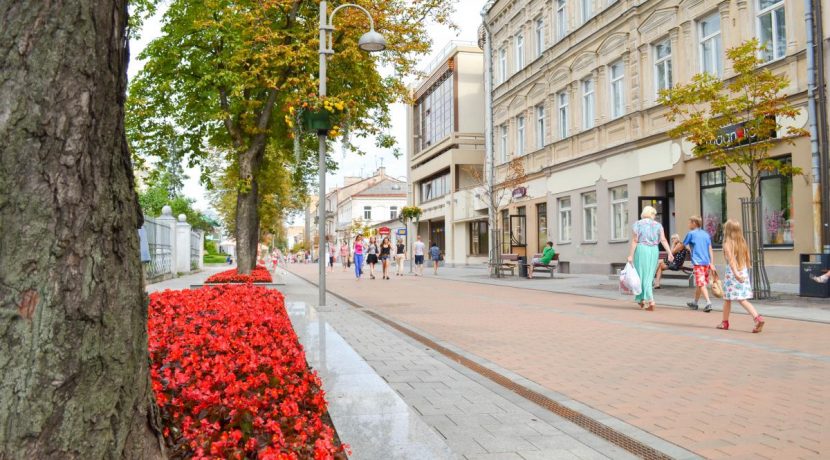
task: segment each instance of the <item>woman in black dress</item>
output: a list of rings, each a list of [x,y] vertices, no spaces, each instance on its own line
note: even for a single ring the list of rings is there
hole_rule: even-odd
[[[390,279],[388,273],[391,256],[392,245],[388,237],[385,237],[382,241],[380,247],[380,259],[382,266],[383,279],[388,280]]]
[[[671,235],[671,248],[674,258],[671,263],[667,259],[659,260],[654,283],[654,288],[657,289],[661,288],[661,283],[662,273],[664,270],[679,271],[682,267],[688,255],[688,251],[677,234]]]

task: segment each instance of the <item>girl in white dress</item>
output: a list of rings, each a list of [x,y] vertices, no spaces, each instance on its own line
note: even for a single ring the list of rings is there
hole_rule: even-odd
[[[739,222],[730,219],[725,223],[724,230],[723,252],[727,267],[723,283],[724,299],[722,324],[718,325],[718,329],[729,330],[729,319],[732,301],[737,301],[753,317],[755,324],[752,333],[760,333],[765,325],[765,320],[755,309],[748,299],[753,297],[751,284],[749,279],[748,270],[751,265],[749,251]]]

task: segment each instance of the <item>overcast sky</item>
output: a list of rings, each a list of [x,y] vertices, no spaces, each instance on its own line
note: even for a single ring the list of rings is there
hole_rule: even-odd
[[[405,157],[395,158],[391,152],[378,151],[370,140],[363,146],[365,151],[372,152],[363,157],[352,154],[344,159],[339,149],[335,149],[334,156],[341,164],[336,174],[327,177],[327,188],[342,184],[343,176],[368,176],[383,162],[389,175],[405,177],[406,173]],[[480,22],[479,12],[485,0],[458,0],[453,18],[459,28],[457,32],[445,27],[433,25],[429,27],[433,43],[433,52],[421,60],[421,67],[427,67],[437,53],[451,40],[477,41],[477,32]],[[144,63],[136,58],[148,43],[161,35],[161,19],[166,7],[162,4],[157,15],[146,22],[139,39],[130,41],[131,60],[128,73],[131,78],[141,69]],[[198,182],[199,173],[195,170],[186,170],[189,177],[185,182],[184,192],[187,196],[195,199],[197,208],[207,212],[210,207],[204,189]],[[397,103],[392,109],[392,133],[398,140],[402,152],[405,152],[406,121],[404,107]]]

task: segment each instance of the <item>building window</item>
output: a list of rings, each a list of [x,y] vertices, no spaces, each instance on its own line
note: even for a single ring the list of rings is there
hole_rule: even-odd
[[[370,206],[364,206],[363,210],[363,214],[364,220],[369,221],[372,219],[372,207]]]
[[[542,18],[538,18],[535,23],[535,42],[536,50],[535,48],[537,58],[543,54],[545,45],[544,34],[544,21]]]
[[[537,229],[538,235],[537,239],[538,245],[537,250],[541,253],[545,246],[548,240],[548,231],[547,208],[546,204],[542,203],[543,204],[537,204],[536,208],[537,214]]]
[[[760,194],[762,214],[763,234],[763,245],[768,246],[793,246],[794,211],[793,202],[793,181],[791,176],[784,176],[777,171],[761,172],[760,189]],[[782,161],[788,163],[792,162],[790,157]]]
[[[508,76],[507,49],[505,48],[501,48],[499,51],[499,82],[502,83],[506,81]]]
[[[571,241],[571,230],[572,226],[571,209],[571,200],[569,196],[558,200],[559,214],[559,242],[563,243]]]
[[[723,241],[723,227],[726,217],[726,177],[724,168],[700,173],[700,191],[701,213],[703,224],[703,229],[711,236],[714,246],[721,246]]]
[[[597,242],[597,197],[596,192],[590,192],[582,195],[583,215],[583,241],[588,242]]]
[[[438,143],[450,135],[454,128],[453,85],[452,71],[448,71],[423,95],[418,99],[414,108],[414,123],[420,136],[416,141],[416,151],[424,150]]]
[[[611,108],[612,117],[615,118],[622,116],[625,111],[624,80],[624,64],[622,61],[618,61],[610,66]]]
[[[427,180],[421,183],[421,202],[427,202],[445,195],[449,193],[450,189],[449,178],[449,173],[444,174]]]
[[[545,108],[543,104],[539,104],[541,105],[536,106],[536,145],[537,149],[542,149],[545,144]]]
[[[517,119],[517,128],[516,151],[516,155],[520,156],[524,154],[525,142],[525,117],[520,115]]]
[[[515,40],[516,56],[515,60],[516,66],[515,71],[517,72],[523,69],[525,65],[524,60],[524,39],[523,34],[520,33]]]
[[[593,15],[593,0],[580,0],[581,19],[581,23],[587,22]]]
[[[628,203],[628,194],[626,185],[610,189],[611,212],[612,230],[611,240],[622,240],[628,237],[628,233],[629,214],[627,205]]]
[[[720,14],[716,12],[705,17],[699,21],[699,33],[700,41],[699,48],[701,62],[700,67],[701,71],[721,78],[723,72],[722,53]]]
[[[592,78],[589,78],[581,81],[582,88],[583,106],[583,129],[585,130],[593,128],[594,124],[594,117],[595,113],[594,108],[594,82]]]
[[[557,39],[562,39],[567,33],[568,24],[567,19],[567,0],[556,0],[556,33]]]
[[[655,63],[654,62],[655,74],[655,86],[658,93],[661,90],[672,88],[672,70],[671,47],[670,39],[668,38],[654,45]]]
[[[559,118],[558,122],[559,128],[559,138],[563,139],[567,138],[569,134],[568,125],[569,114],[568,111],[568,96],[566,91],[562,91],[557,94]]]
[[[396,206],[391,206],[390,209],[390,220],[393,220],[398,218],[398,207]]]
[[[470,255],[476,256],[488,254],[489,246],[489,242],[488,223],[485,221],[470,222]]]
[[[502,253],[506,254],[510,253],[511,244],[510,229],[509,214],[509,210],[506,209],[501,211],[501,218],[502,234],[501,239]]]
[[[500,151],[502,162],[507,162],[509,157],[508,150],[508,125],[504,124],[500,126]]]
[[[786,53],[786,32],[785,19],[784,0],[758,0],[758,14],[757,18],[759,39],[766,48],[762,55],[765,62],[784,57]]]

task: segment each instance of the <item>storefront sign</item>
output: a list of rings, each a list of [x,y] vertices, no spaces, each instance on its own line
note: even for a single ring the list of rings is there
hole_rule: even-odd
[[[406,228],[400,228],[396,229],[396,234],[399,236],[405,236],[407,235],[407,231]]]
[[[527,196],[527,188],[522,186],[523,187],[518,187],[514,189],[512,193],[512,197],[515,199],[523,198],[523,197]]]
[[[378,233],[381,235],[390,235],[391,233],[391,231],[389,227],[381,227],[378,229]]]
[[[728,126],[721,129],[718,135],[711,143],[717,146],[732,148],[752,143],[777,137],[775,129],[771,129],[766,135],[754,133],[750,133],[746,126],[748,122],[744,122]],[[773,117],[770,122],[774,125],[775,121]]]

